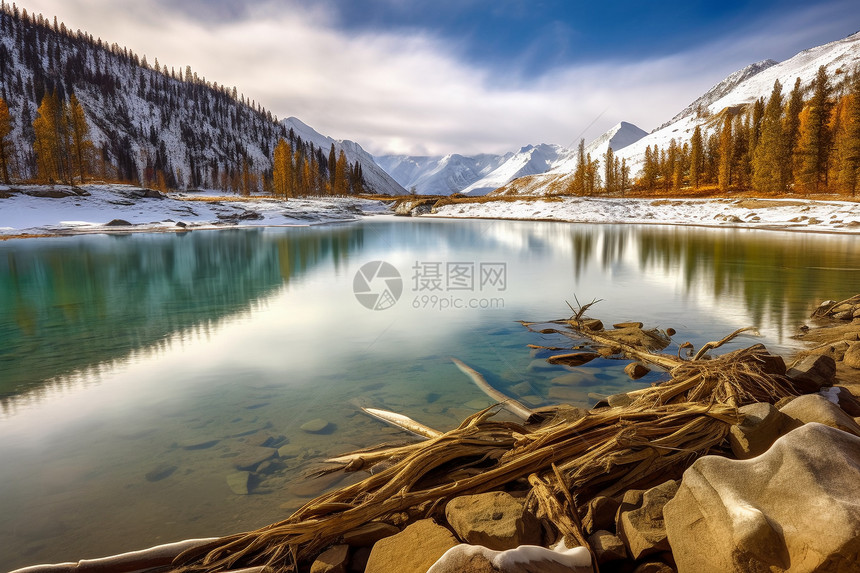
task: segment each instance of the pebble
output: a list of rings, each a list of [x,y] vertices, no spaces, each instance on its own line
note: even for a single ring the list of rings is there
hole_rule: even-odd
[[[331,429],[332,424],[326,420],[321,418],[317,418],[307,422],[301,425],[300,429],[305,432],[318,434],[325,433]]]

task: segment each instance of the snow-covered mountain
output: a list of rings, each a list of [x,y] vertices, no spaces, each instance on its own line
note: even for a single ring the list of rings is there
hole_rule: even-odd
[[[418,194],[447,195],[460,192],[488,175],[505,163],[513,154],[509,153],[504,155],[484,154],[468,157],[456,153],[443,156],[423,156],[389,155],[375,157],[375,162],[407,190],[415,189]]]
[[[720,113],[727,108],[752,104],[758,99],[769,97],[776,79],[783,85],[783,93],[786,97],[794,85],[796,79],[800,78],[803,89],[809,89],[820,66],[824,66],[833,82],[837,82],[860,64],[860,31],[848,37],[803,51],[791,58],[780,63],[770,64],[768,60],[747,67],[732,74],[686,108],[670,123],[654,131],[620,153],[620,157],[626,157],[634,175],[641,166],[646,146],[667,148],[672,138],[681,143],[689,141],[697,124],[705,136],[719,128]],[[732,78],[744,77],[741,81],[733,82]]]
[[[500,166],[462,190],[463,194],[476,195],[484,195],[520,177],[542,173],[552,168],[560,159],[565,158],[570,154],[569,150],[560,146],[551,144],[541,144],[537,146],[528,145],[511,155]]]
[[[769,97],[776,79],[780,80],[786,97],[799,77],[804,90],[810,87],[820,66],[824,66],[833,82],[837,83],[860,64],[860,32],[845,38],[803,51],[791,58],[779,63],[769,60],[758,62],[735,72],[719,82],[661,127],[622,148],[612,145],[617,157],[625,159],[634,176],[641,170],[646,146],[667,148],[672,139],[681,144],[689,141],[696,127],[700,127],[705,137],[719,127],[721,112],[727,108],[752,104],[758,99]],[[505,193],[546,194],[566,187],[576,166],[576,158],[574,157],[545,174],[533,176],[518,180],[499,192]],[[591,144],[592,158],[599,159],[596,145]],[[604,138],[605,134],[594,142]]]
[[[274,145],[290,131],[268,111],[232,88],[207,81],[188,68],[179,71],[153,64],[117,44],[109,44],[82,31],[77,32],[6,3],[0,10],[0,92],[9,106],[14,127],[12,169],[18,180],[35,176],[34,136],[33,121],[45,93],[56,93],[61,101],[74,94],[85,111],[100,177],[153,186],[160,177],[169,187],[235,190],[240,186],[261,189],[260,175],[271,170]],[[377,167],[373,159],[354,142],[334,142],[337,150],[343,148],[351,164],[359,160],[366,180],[365,190],[383,193],[403,193],[397,184]],[[326,171],[331,140],[326,139],[321,154],[307,145],[312,139],[303,137],[303,142],[290,141],[306,155],[318,157],[321,173]]]
[[[585,146],[585,153],[593,159],[600,160],[606,153],[609,147],[613,148],[613,152],[617,152],[633,144],[649,134],[635,125],[622,121],[614,126]],[[549,173],[571,174],[576,168],[578,161],[578,155],[575,150],[570,150],[567,154],[554,164]]]
[[[481,155],[470,157],[455,154],[439,157],[394,155],[376,157],[376,162],[406,189],[415,188],[417,193],[446,195],[460,193],[476,196],[487,194],[519,178],[547,173],[567,173],[575,168],[577,160],[576,151],[554,144],[526,145],[516,152],[502,155]],[[586,146],[586,152],[595,158],[605,153],[610,144],[614,150],[620,150],[648,134],[631,123],[621,122]]]
[[[406,194],[406,190],[383,169],[377,164],[373,157],[354,141],[348,140],[337,140],[321,134],[295,117],[291,117],[280,122],[289,131],[290,129],[305,142],[310,142],[324,151],[329,150],[333,143],[337,154],[342,148],[350,165],[356,162],[361,164],[365,181],[367,188],[379,193],[390,195],[399,195]]]
[[[714,86],[667,122],[660,126],[657,130],[667,127],[680,120],[697,114],[701,115],[705,114],[707,109],[715,102],[733,91],[737,86],[753,76],[779,63],[775,60],[767,59],[749,65],[744,68],[733,73]]]

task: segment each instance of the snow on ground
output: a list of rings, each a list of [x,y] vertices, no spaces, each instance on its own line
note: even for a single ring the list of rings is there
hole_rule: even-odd
[[[281,200],[262,198],[244,198],[233,196],[215,201],[193,200],[200,195],[193,193],[176,193],[165,196],[154,191],[128,185],[88,184],[77,187],[61,186],[0,186],[0,237],[25,234],[59,234],[119,231],[157,231],[244,226],[306,225],[357,220],[363,215],[386,212],[386,207],[382,202],[353,198],[313,198]]]
[[[772,228],[788,230],[804,230],[820,232],[860,233],[860,203],[837,201],[816,201],[801,199],[640,199],[566,197],[556,200],[520,200],[449,204],[438,208],[434,214],[425,216],[497,219],[548,220],[591,223],[635,223],[757,228]]]

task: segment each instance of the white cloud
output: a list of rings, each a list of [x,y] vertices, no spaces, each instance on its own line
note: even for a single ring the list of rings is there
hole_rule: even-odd
[[[741,42],[725,40],[677,56],[634,62],[600,62],[555,70],[526,85],[514,79],[500,83],[498,74],[519,78],[518,70],[491,72],[459,60],[454,50],[441,39],[429,35],[386,32],[347,34],[337,29],[323,3],[308,7],[270,3],[249,8],[241,19],[233,22],[191,18],[188,13],[135,0],[35,0],[28,4],[47,15],[57,14],[66,24],[128,47],[140,55],[177,68],[188,65],[211,81],[234,86],[281,117],[296,116],[326,135],[356,140],[373,153],[465,153],[509,151],[527,143],[571,144],[581,136],[590,139],[622,119],[650,130],[665,121],[724,76],[754,60],[770,56],[753,53],[768,45],[779,46],[784,27],[777,24]]]

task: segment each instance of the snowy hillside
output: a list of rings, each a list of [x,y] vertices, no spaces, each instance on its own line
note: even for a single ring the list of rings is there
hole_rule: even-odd
[[[835,84],[848,73],[860,65],[860,31],[846,38],[806,50],[781,63],[766,60],[753,64],[733,73],[718,83],[676,115],[674,119],[649,134],[622,147],[612,146],[618,158],[625,159],[634,177],[640,172],[643,163],[646,146],[666,149],[673,138],[680,144],[689,141],[697,125],[706,137],[718,127],[720,112],[729,107],[749,105],[760,98],[769,96],[775,80],[779,79],[786,97],[798,77],[804,89],[809,89],[819,67],[824,66]],[[568,185],[577,162],[574,156],[545,175],[534,176],[515,182],[500,193],[542,194],[560,192]],[[607,147],[596,145],[605,135],[589,145],[593,159],[598,159]]]
[[[358,144],[350,140],[337,140],[321,134],[295,117],[290,117],[281,122],[288,132],[291,128],[297,136],[301,137],[303,141],[312,143],[325,152],[333,144],[337,153],[342,149],[346,155],[347,161],[352,164],[358,161],[361,165],[367,187],[378,193],[390,195],[401,195],[406,193],[404,188],[378,165],[372,156],[368,153]]]
[[[14,126],[12,136],[16,152],[11,163],[16,180],[36,176],[33,121],[45,94],[56,93],[62,102],[74,93],[84,110],[94,146],[94,170],[97,177],[122,180],[144,185],[156,185],[160,179],[170,188],[204,188],[236,191],[240,187],[262,190],[262,176],[272,169],[272,152],[279,138],[288,136],[288,130],[269,112],[233,88],[207,81],[188,67],[177,70],[149,62],[117,44],[110,44],[81,31],[75,32],[42,17],[26,13],[6,3],[0,13],[0,91],[9,106]],[[361,162],[363,172],[373,180],[365,187],[371,191],[392,192],[394,182],[382,175],[371,159],[357,144],[344,142],[345,152]],[[325,172],[328,144],[319,169]],[[291,141],[308,156],[315,152]]]
[[[416,156],[392,155],[375,157],[376,162],[401,185],[408,190],[414,188],[418,194],[447,195],[460,192],[491,173],[507,161],[513,154],[509,153],[504,155],[483,154],[470,157],[454,154],[443,156]]]
[[[649,135],[646,131],[630,123],[622,121],[614,126],[585,146],[585,153],[598,160],[605,155],[610,146],[615,153]],[[572,150],[554,165],[550,171],[551,174],[565,174],[572,173],[575,169],[578,161],[576,151]]]
[[[659,129],[622,151],[619,156],[626,157],[634,174],[640,169],[646,146],[668,147],[670,140],[674,138],[679,142],[688,142],[696,126],[700,126],[705,136],[718,127],[715,122],[709,120],[727,107],[751,104],[761,97],[767,98],[772,90],[775,80],[779,80],[783,87],[783,93],[786,97],[799,77],[804,88],[809,88],[820,66],[825,66],[830,77],[837,81],[860,64],[860,31],[846,38],[803,51],[791,58],[780,63],[761,67],[758,72],[750,75],[707,105],[703,105],[701,117],[694,113],[679,114],[679,119]],[[719,93],[719,86],[729,83],[729,79],[751,69],[752,65],[733,74],[706,93]],[[706,102],[706,95],[696,101]],[[695,101],[688,109],[696,106]]]
[[[710,89],[703,95],[698,98],[669,121],[660,126],[656,131],[664,128],[685,118],[698,114],[703,114],[715,102],[733,91],[740,84],[768,68],[778,64],[776,60],[768,59],[750,65],[733,73]]]

